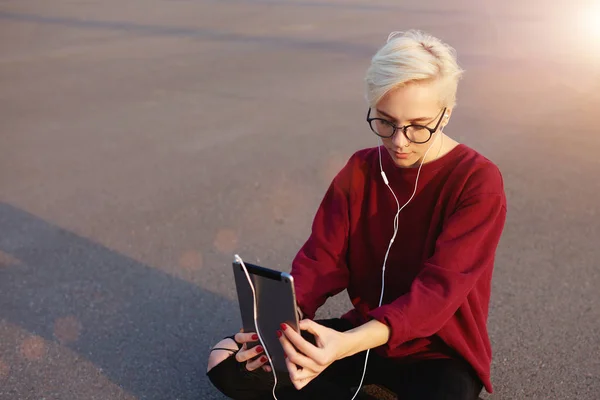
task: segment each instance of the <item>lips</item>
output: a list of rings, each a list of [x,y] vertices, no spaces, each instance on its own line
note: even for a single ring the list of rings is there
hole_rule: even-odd
[[[394,156],[399,159],[405,159],[409,157],[410,153],[394,152]]]
[[[386,146],[386,148],[391,156],[395,159],[405,159],[409,158],[412,153],[413,152],[403,152],[395,150],[396,149],[388,148]]]

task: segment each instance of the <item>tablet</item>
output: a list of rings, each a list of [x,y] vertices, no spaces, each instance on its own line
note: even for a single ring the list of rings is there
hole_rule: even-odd
[[[285,362],[283,349],[276,332],[281,329],[280,324],[285,322],[299,333],[299,327],[293,277],[289,274],[244,262],[256,292],[257,308],[257,322],[263,341],[272,360],[274,368],[280,383],[289,382],[289,374]],[[255,332],[253,301],[253,294],[241,264],[237,260],[233,262],[233,268],[243,328],[245,332]],[[247,344],[250,348],[259,342]]]

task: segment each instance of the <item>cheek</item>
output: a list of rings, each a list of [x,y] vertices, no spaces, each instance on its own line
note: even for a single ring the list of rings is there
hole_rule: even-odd
[[[389,148],[392,145],[393,141],[392,143],[392,138],[381,138],[382,142],[383,142],[384,146]]]

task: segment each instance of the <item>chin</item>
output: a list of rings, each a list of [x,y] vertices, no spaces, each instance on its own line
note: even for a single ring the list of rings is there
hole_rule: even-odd
[[[399,167],[404,168],[410,168],[414,166],[415,162],[411,159],[404,159],[398,160],[400,159],[394,159],[394,164]]]

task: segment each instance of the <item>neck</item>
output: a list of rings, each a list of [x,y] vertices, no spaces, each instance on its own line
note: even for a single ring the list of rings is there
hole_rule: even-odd
[[[441,131],[433,140],[433,142],[429,145],[431,146],[426,152],[423,157],[416,162],[411,166],[418,168],[421,164],[425,164],[435,160],[435,159],[439,158],[442,152],[443,147],[444,143],[444,135]]]
[[[433,161],[447,154],[455,148],[459,143],[446,135],[442,132],[439,133],[441,137],[438,143],[433,143],[434,149],[433,147],[425,159],[425,163]]]

